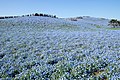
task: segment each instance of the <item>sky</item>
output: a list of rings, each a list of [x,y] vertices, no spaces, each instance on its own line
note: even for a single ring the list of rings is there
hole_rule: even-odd
[[[5,16],[14,15],[19,15],[35,13],[43,13],[47,14],[56,15],[59,17],[63,17],[65,18],[69,17],[86,16],[96,17],[105,18],[110,18],[108,19],[112,18],[119,19],[120,21],[120,9],[119,11],[120,5],[120,0],[0,0],[0,16],[3,16],[7,15]]]

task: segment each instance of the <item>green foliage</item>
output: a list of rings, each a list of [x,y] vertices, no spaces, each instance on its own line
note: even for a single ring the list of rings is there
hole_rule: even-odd
[[[96,28],[101,28],[101,26],[97,25]]]
[[[62,76],[66,76],[65,73],[71,73],[72,67],[69,63],[65,63],[62,61],[58,63],[57,62],[56,68],[52,75],[51,74],[51,79],[53,80],[57,80],[61,78]]]
[[[106,29],[113,30],[120,30],[120,28],[108,28]]]

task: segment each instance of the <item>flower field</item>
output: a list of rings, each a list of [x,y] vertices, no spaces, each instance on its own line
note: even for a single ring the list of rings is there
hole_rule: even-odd
[[[58,19],[46,17],[22,17],[18,18],[0,20],[0,80],[119,80],[120,78],[120,29],[116,30],[112,29],[107,26],[109,20],[106,19],[104,20],[97,18],[89,18],[85,17],[81,20],[76,21],[72,21],[64,19]]]

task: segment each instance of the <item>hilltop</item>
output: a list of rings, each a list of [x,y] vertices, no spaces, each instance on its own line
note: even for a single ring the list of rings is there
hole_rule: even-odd
[[[52,28],[54,30],[53,28],[57,29],[66,28],[77,30],[81,30],[79,31],[84,30],[82,31],[87,30],[89,30],[87,29],[92,30],[96,30],[106,28],[110,28],[109,24],[108,26],[110,20],[108,19],[100,18],[96,18],[87,16],[72,18],[60,18],[56,17],[52,18],[54,17],[51,17],[47,16],[49,17],[41,16],[23,16],[25,17],[21,16],[23,17],[12,18],[2,19],[0,21],[0,25],[3,26],[24,26],[22,25],[27,26],[33,26],[37,27],[36,26],[40,27],[41,26],[45,26],[42,28]]]

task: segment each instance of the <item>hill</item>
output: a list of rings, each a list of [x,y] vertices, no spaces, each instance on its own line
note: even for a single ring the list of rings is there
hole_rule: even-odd
[[[38,16],[24,16],[26,17],[10,18],[4,19],[0,19],[0,80],[13,80],[11,79],[20,80],[53,80],[71,80],[76,79],[74,80],[90,79],[94,80],[98,79],[103,80],[116,80],[120,78],[120,63],[119,65],[120,59],[120,39],[119,34],[120,36],[120,32],[119,28],[111,28],[111,26],[108,26],[110,20],[108,19],[89,17],[87,16],[71,18],[57,18]]]

